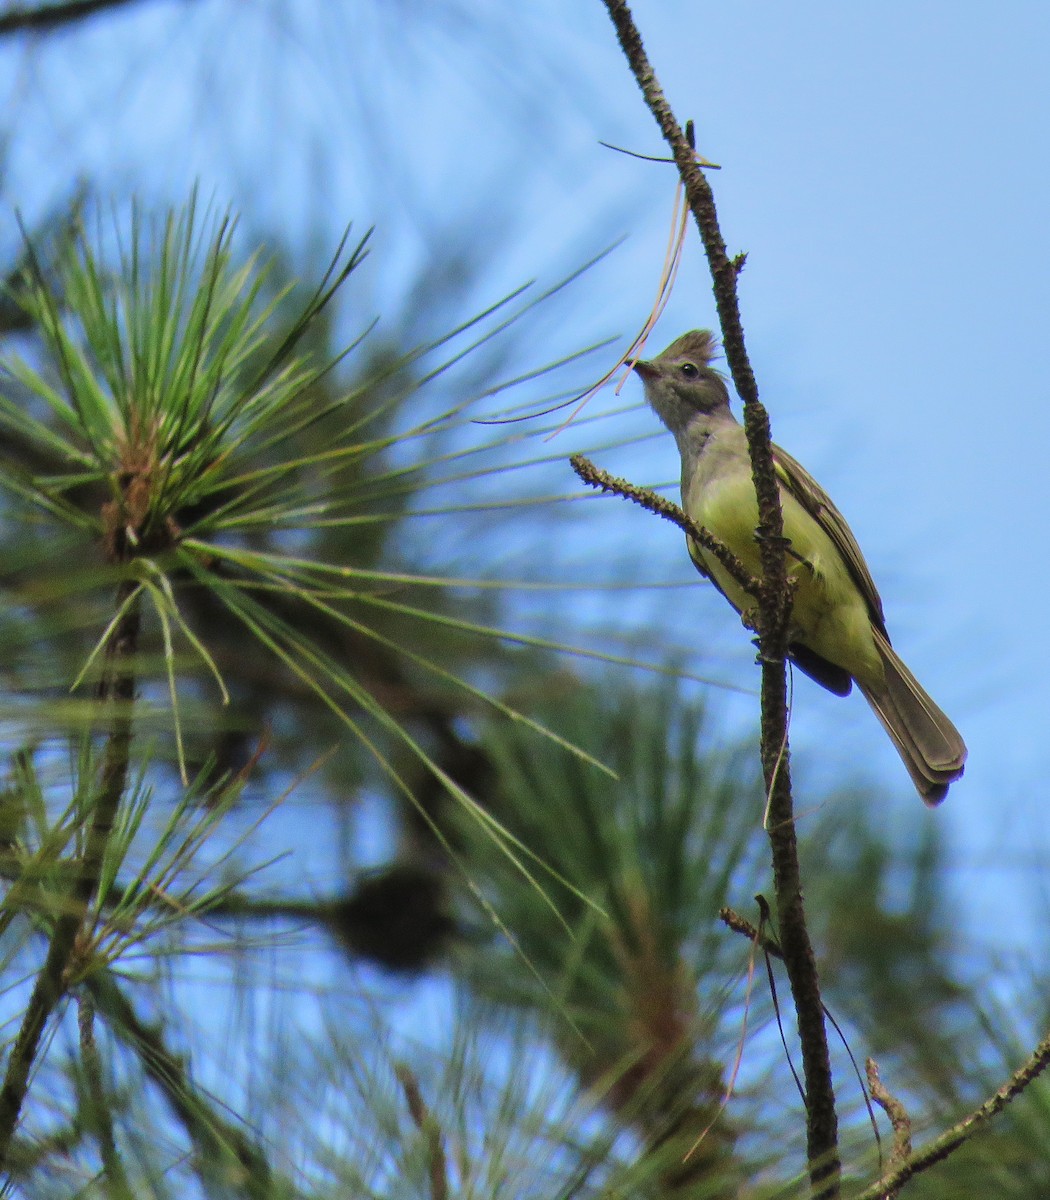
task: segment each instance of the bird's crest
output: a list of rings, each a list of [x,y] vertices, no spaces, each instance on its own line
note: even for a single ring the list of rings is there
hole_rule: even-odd
[[[708,330],[693,330],[682,335],[658,357],[667,359],[688,358],[708,366],[712,360],[720,355],[721,346],[714,333]]]

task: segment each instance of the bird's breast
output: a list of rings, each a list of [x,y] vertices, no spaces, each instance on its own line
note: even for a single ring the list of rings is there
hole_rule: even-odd
[[[873,639],[868,609],[832,539],[808,510],[781,487],[785,535],[789,540],[787,570],[795,585],[791,638],[863,680],[881,677],[882,667]],[[683,485],[683,505],[689,516],[730,549],[754,577],[762,577],[761,555],[755,533],[759,518],[749,461],[734,454],[714,454],[707,452]],[[711,552],[695,545],[690,548],[738,611],[753,609],[758,602],[739,585]]]

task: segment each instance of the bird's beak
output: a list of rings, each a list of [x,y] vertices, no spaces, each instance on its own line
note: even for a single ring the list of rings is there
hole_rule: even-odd
[[[644,360],[640,360],[634,364],[634,370],[641,376],[644,381],[650,381],[656,379],[659,373],[659,369],[652,363]]]

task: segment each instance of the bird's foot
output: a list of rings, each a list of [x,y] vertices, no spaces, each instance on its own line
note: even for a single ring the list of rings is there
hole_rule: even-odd
[[[786,550],[790,548],[792,543],[790,538],[782,534],[776,536],[770,535],[756,529],[754,533],[754,539],[756,543],[779,544]]]
[[[766,656],[762,651],[761,646],[761,639],[757,636],[751,640],[757,651],[755,659],[755,663],[760,666],[769,665],[777,665],[783,663],[783,658]]]

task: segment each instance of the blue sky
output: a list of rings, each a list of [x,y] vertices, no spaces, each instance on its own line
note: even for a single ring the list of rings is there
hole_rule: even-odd
[[[724,168],[712,176],[728,246],[750,253],[740,295],[750,351],[777,440],[811,468],[851,521],[882,591],[893,641],[970,742],[968,774],[936,816],[954,845],[962,897],[979,929],[993,900],[999,927],[1017,874],[1047,852],[1043,760],[1050,703],[1050,633],[1042,616],[1048,535],[1044,519],[1049,384],[1042,359],[1050,313],[1050,178],[1044,156],[1050,115],[1050,10],[1043,3],[975,4],[708,3],[639,0],[633,8],[655,68],[680,119],[695,118],[701,151]],[[598,139],[654,154],[662,149],[598,0],[534,3],[526,14],[492,15],[492,5],[462,4],[463,22],[439,10],[403,28],[366,5],[235,6],[204,0],[194,5],[157,3],[38,48],[21,42],[0,47],[0,97],[17,119],[6,163],[7,196],[31,216],[57,200],[77,172],[154,200],[183,199],[191,184],[280,225],[301,245],[321,226],[379,223],[368,285],[377,310],[419,270],[465,214],[486,237],[488,268],[454,319],[532,276],[546,283],[622,233],[627,240],[574,289],[525,368],[610,334],[630,335],[646,316],[659,270],[673,190],[671,170],[610,153]],[[915,798],[888,742],[859,698],[841,704],[799,681],[794,726],[798,778],[826,780],[857,765],[884,789],[887,814],[909,816]],[[748,639],[701,584],[649,618],[679,625],[682,643],[703,629],[703,668],[739,685],[753,685]],[[640,546],[639,575],[652,582],[689,576],[678,536],[611,502],[595,519],[593,537]],[[694,234],[678,287],[651,345],[654,353],[685,329],[714,322],[710,288]],[[669,482],[678,472],[671,438],[657,437],[602,460],[641,482]],[[657,429],[641,410],[625,419],[631,430]],[[621,404],[607,391],[592,402],[595,413]],[[2,244],[14,244],[8,208]],[[484,10],[480,34],[469,16]]]

